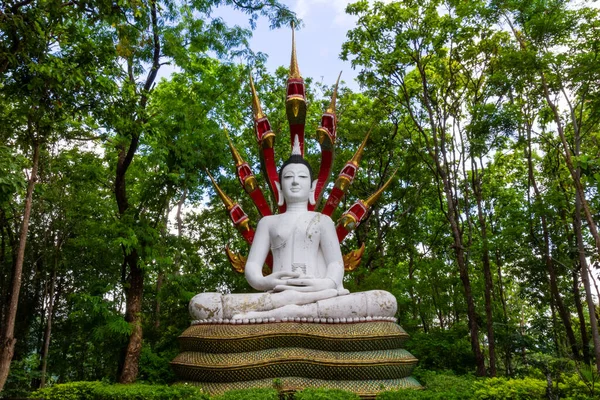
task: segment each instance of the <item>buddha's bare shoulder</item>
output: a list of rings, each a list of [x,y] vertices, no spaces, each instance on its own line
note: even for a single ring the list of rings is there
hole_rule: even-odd
[[[333,224],[333,222],[330,216],[323,214],[319,212],[311,211],[307,212],[312,215],[310,217],[322,224]]]
[[[277,220],[280,215],[267,215],[269,216],[264,216],[259,220],[258,225],[259,226],[270,226],[276,223]]]

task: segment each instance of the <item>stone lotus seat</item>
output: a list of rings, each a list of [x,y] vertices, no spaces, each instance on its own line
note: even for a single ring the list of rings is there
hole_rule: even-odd
[[[382,391],[403,388],[420,388],[420,384],[409,375],[418,361],[410,353],[402,348],[408,336],[402,328],[388,318],[382,317],[374,319],[361,318],[356,322],[311,322],[299,320],[281,322],[257,321],[253,323],[214,321],[196,322],[179,337],[181,352],[172,362],[172,367],[182,382],[199,386],[211,394],[220,394],[229,390],[262,387],[274,387],[274,381],[278,390],[290,391],[308,387],[326,387],[352,391],[368,399]]]

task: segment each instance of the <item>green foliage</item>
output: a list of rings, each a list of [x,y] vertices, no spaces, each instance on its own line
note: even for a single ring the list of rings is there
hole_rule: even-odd
[[[31,394],[32,397],[48,400],[83,400],[94,399],[95,393],[107,384],[100,382],[70,382],[68,383],[55,385],[42,389],[36,391]]]
[[[359,400],[360,398],[357,394],[350,392],[342,390],[332,389],[324,389],[308,388],[294,393],[294,400]]]
[[[503,378],[475,378],[469,375],[457,376],[450,372],[442,372],[430,371],[417,368],[413,375],[424,385],[424,390],[414,390],[408,389],[396,391],[385,392],[378,395],[377,399],[390,400],[398,399],[431,400],[514,400],[540,400],[548,398],[547,391],[547,379],[535,377],[527,377],[515,379]],[[556,398],[590,400],[596,398],[599,392],[597,388],[593,390],[590,382],[586,382],[575,374],[565,374],[561,376],[558,384],[553,384],[552,392]]]
[[[174,373],[169,363],[176,355],[176,351],[155,352],[145,340],[142,349],[140,362],[139,381],[155,384],[167,384],[175,381]]]
[[[257,389],[234,390],[226,392],[222,395],[213,397],[214,400],[279,400],[279,393],[276,389],[266,388],[255,388]]]
[[[395,391],[384,392],[378,395],[376,399],[389,400],[403,399],[418,400],[467,400],[474,399],[473,395],[475,380],[476,379],[469,375],[459,376],[455,375],[451,372],[440,372],[421,370],[415,370],[415,376],[425,388],[422,390],[406,389]]]
[[[589,377],[592,379],[585,378],[584,380],[579,374],[564,374],[558,383],[558,393],[560,393],[561,398],[568,400],[590,400],[600,398],[600,386],[599,375],[596,373]]]
[[[14,195],[25,188],[25,181],[23,176],[19,171],[24,167],[23,158],[13,154],[8,147],[0,145],[0,203],[7,202]]]
[[[468,338],[468,332],[466,327],[457,325],[448,330],[435,329],[425,333],[418,332],[412,335],[407,345],[407,349],[419,359],[419,366],[424,369],[439,370],[451,370],[460,374],[472,371],[473,360],[473,356]]]
[[[527,400],[542,399],[546,398],[546,381],[529,377],[527,378],[519,379],[491,378],[476,382],[475,387],[475,398],[479,400]]]
[[[32,354],[27,357],[12,362],[8,378],[4,388],[0,393],[0,397],[8,398],[15,397],[27,397],[31,391],[28,388],[32,380],[39,379],[40,375],[39,368],[40,361],[37,354]]]
[[[111,385],[100,382],[70,382],[72,383],[60,384],[39,390],[31,394],[31,397],[49,400],[208,400],[208,396],[204,394],[197,388],[191,386],[179,385],[172,386],[156,385],[133,384],[129,385]]]
[[[547,380],[531,377],[515,379],[501,378],[475,378],[469,375],[458,376],[451,372],[437,372],[418,368],[414,372],[415,377],[424,385],[424,389],[405,389],[380,393],[376,399],[383,400],[407,399],[412,400],[531,400],[547,398]],[[101,382],[72,382],[52,386],[31,393],[29,397],[50,400],[208,400],[209,397],[196,387],[184,385],[171,386],[138,384],[128,385],[111,385]],[[357,394],[337,389],[309,388],[287,395],[281,393],[275,388],[259,388],[230,391],[210,398],[215,400],[278,400],[285,398],[300,400],[351,400],[360,398]],[[591,400],[597,398],[600,390],[585,382],[577,374],[564,374],[552,391],[558,398],[572,400]]]

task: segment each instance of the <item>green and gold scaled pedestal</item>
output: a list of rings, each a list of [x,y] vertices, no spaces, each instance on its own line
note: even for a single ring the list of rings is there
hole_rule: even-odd
[[[292,391],[310,387],[335,388],[354,392],[365,398],[372,398],[381,391],[403,388],[421,388],[420,384],[409,375],[417,362],[416,358],[402,347],[409,335],[396,323],[386,320],[342,323],[286,322],[273,322],[249,324],[209,323],[192,325],[179,337],[181,352],[171,363],[181,382],[200,386],[208,393],[214,395],[230,390],[263,387],[275,387],[282,391]]]

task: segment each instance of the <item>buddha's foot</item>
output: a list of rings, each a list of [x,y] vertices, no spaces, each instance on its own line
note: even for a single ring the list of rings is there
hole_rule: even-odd
[[[337,289],[329,289],[317,292],[300,292],[292,290],[271,294],[271,298],[272,304],[276,307],[271,310],[255,311],[234,314],[233,319],[243,319],[274,318],[278,320],[285,318],[293,318],[297,317],[301,318],[318,317],[318,307],[316,302],[327,299],[332,298],[337,296]]]
[[[338,291],[335,289],[328,289],[315,292],[304,292],[293,290],[288,290],[271,294],[271,300],[273,305],[273,309],[275,309],[289,305],[294,305],[298,306],[303,305],[308,305],[323,300],[338,296]]]
[[[309,304],[305,305],[288,305],[268,311],[257,311],[237,314],[233,316],[233,319],[239,319],[246,320],[244,319],[275,318],[278,322],[284,318],[292,318],[297,317],[302,318],[317,317],[317,308],[316,304]]]

